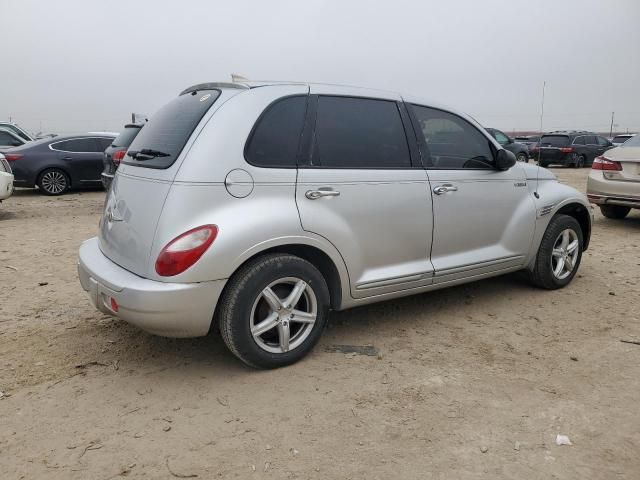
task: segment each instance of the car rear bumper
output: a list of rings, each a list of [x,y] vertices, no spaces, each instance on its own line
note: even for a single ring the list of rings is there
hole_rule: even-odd
[[[227,280],[221,280],[196,283],[166,283],[142,278],[124,269],[111,261],[100,251],[97,238],[92,238],[82,244],[79,251],[78,272],[81,285],[88,294],[91,301],[99,311],[122,319],[152,334],[170,337],[192,337],[203,336],[208,333],[213,318],[215,307]],[[112,299],[117,303],[117,310],[112,304]]]
[[[638,182],[612,180],[605,178],[602,171],[596,171],[592,170],[588,178],[587,185],[587,196],[590,202],[599,205],[614,205],[625,206],[633,208],[640,208],[640,183]]]
[[[0,201],[8,198],[12,195],[13,191],[14,176],[12,174],[4,172],[0,172]]]

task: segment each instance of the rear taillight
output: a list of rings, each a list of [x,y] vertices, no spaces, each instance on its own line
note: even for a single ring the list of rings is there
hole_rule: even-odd
[[[15,161],[20,159],[24,156],[21,154],[13,154],[5,153],[4,155],[6,160],[9,161]]]
[[[215,225],[204,225],[188,231],[177,237],[167,244],[161,251],[156,261],[155,266],[156,272],[161,276],[174,276],[183,272],[195,264],[210,246],[218,235],[218,227]]]
[[[560,150],[560,152],[565,153],[573,153],[574,151],[573,147],[561,147]]]
[[[595,158],[592,165],[592,169],[597,170],[622,171],[622,166],[619,162],[610,160],[604,156],[600,156]]]
[[[118,150],[112,154],[112,160],[115,165],[119,165],[119,164],[123,159],[125,155],[126,151],[127,150]]]

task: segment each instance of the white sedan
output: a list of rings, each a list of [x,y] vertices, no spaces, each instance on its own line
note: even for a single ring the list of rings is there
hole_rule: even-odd
[[[4,155],[0,154],[0,201],[4,200],[8,198],[12,195],[13,191],[13,183],[14,177],[10,168],[9,164],[5,158]]]

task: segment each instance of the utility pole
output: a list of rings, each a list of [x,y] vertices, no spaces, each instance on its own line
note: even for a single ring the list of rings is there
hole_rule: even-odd
[[[615,112],[612,112],[611,118],[610,133],[609,137],[611,137],[613,136],[612,133],[614,122],[614,118]]]

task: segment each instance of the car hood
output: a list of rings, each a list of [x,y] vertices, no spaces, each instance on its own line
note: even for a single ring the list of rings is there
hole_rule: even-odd
[[[520,165],[525,172],[527,180],[536,180],[534,179],[543,180],[557,180],[557,178],[552,172],[545,168],[532,164],[525,163],[521,163]]]
[[[617,147],[606,151],[603,156],[611,160],[618,161],[624,161],[626,162],[631,161],[640,162],[640,147]]]

